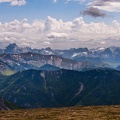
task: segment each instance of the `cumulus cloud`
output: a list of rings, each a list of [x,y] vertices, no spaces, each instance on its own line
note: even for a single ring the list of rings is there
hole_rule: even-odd
[[[50,39],[63,39],[67,38],[68,35],[64,33],[59,33],[53,32],[51,33],[50,33],[46,36]]]
[[[113,20],[113,22],[112,22],[115,27],[119,28],[120,27],[120,23],[117,22],[117,20]]]
[[[106,17],[107,16],[106,13],[102,12],[97,8],[91,7],[88,8],[80,13],[83,15],[88,15],[94,17]]]
[[[71,29],[72,22],[64,22],[60,19],[61,20],[54,19],[56,18],[51,18],[49,15],[44,23],[44,30],[47,31],[51,31],[58,32],[56,31],[60,32],[64,31],[62,30],[66,31],[70,29]]]
[[[112,21],[111,24],[112,25],[108,25],[103,22],[97,23],[92,22],[90,23],[85,23],[84,19],[82,17],[76,18],[72,21],[65,22],[62,20],[58,20],[49,16],[48,16],[46,20],[36,20],[31,23],[29,23],[29,20],[25,19],[24,19],[21,21],[16,20],[9,22],[4,23],[0,23],[0,48],[2,45],[2,47],[10,43],[12,43],[14,42],[21,46],[29,46],[33,48],[38,48],[47,47],[49,46],[53,48],[59,48],[63,49],[73,47],[92,47],[102,45],[107,46],[119,45],[120,43],[120,23],[116,20]]]
[[[110,12],[120,12],[120,0],[95,0],[93,1],[88,3],[89,6],[103,10]]]
[[[10,3],[11,6],[21,6],[26,4],[26,0],[0,0],[0,3],[5,3],[6,2]]]

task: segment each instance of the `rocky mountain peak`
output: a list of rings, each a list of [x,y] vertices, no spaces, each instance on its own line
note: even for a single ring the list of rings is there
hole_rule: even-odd
[[[7,53],[13,53],[19,49],[19,47],[14,43],[10,44],[6,47],[6,48],[4,52]]]

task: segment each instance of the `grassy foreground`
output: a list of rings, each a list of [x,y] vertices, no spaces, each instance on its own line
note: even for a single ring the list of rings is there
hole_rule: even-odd
[[[115,105],[117,106],[104,106],[88,107],[77,107],[61,108],[45,109],[37,109],[21,110],[5,111],[0,111],[0,120],[120,120],[120,105]]]

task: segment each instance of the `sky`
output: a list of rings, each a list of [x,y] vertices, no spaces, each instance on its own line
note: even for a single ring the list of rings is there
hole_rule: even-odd
[[[101,47],[120,46],[120,0],[0,0],[0,48],[4,48],[6,46],[10,43],[15,43],[20,46],[25,47],[23,46],[28,46],[34,48],[41,48],[50,47],[54,49],[64,49],[84,47],[93,48]]]

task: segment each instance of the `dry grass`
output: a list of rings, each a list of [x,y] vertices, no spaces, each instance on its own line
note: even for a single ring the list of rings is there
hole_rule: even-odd
[[[116,106],[118,105],[114,106],[104,106],[88,107],[77,107],[61,108],[45,109],[34,109],[22,110],[6,111],[0,111],[0,120],[120,120],[120,106]]]

